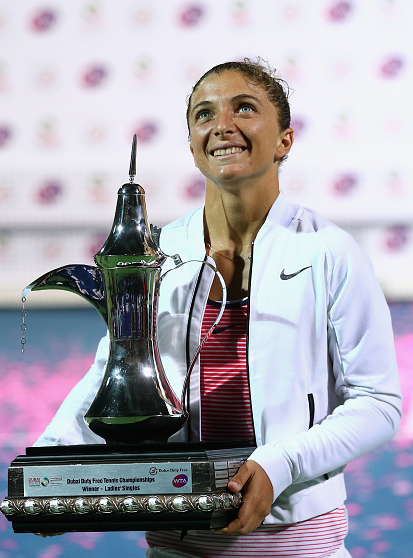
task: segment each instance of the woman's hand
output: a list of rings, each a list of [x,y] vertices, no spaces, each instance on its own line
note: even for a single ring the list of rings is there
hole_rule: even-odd
[[[233,492],[238,492],[243,491],[242,505],[239,509],[237,518],[229,524],[226,528],[215,531],[222,534],[235,535],[246,535],[250,533],[258,527],[270,512],[271,507],[273,500],[273,486],[268,476],[264,470],[259,464],[252,460],[248,460],[239,470],[235,476],[228,482],[228,488]]]

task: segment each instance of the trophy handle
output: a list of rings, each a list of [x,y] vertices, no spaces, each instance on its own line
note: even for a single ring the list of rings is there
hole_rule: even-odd
[[[157,288],[159,289],[162,281],[166,275],[184,265],[192,262],[204,264],[211,268],[214,273],[218,278],[221,284],[222,292],[222,299],[220,309],[216,319],[208,331],[199,344],[188,369],[184,380],[181,398],[181,406],[185,417],[189,413],[187,413],[185,400],[191,374],[197,359],[205,343],[212,333],[215,327],[219,322],[224,312],[227,298],[227,290],[225,282],[219,271],[211,264],[209,262],[193,259],[183,262],[177,254],[173,256],[166,256],[172,258],[176,265],[176,267],[168,270],[160,277]]]

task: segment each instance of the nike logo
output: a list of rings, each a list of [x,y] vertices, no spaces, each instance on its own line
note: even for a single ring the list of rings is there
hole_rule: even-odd
[[[286,274],[284,273],[285,269],[283,269],[280,275],[280,278],[283,280],[288,280],[296,276],[302,272],[303,271],[312,267],[311,265],[306,267],[305,267],[298,271],[294,273],[290,274]]]
[[[215,334],[218,334],[229,329],[238,325],[240,324],[230,324],[230,325],[222,327],[215,327],[213,331],[212,332],[213,336]]]

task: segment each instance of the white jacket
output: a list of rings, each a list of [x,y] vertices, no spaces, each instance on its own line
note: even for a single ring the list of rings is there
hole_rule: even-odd
[[[250,457],[264,468],[273,484],[274,504],[265,523],[295,523],[330,511],[343,503],[346,496],[342,471],[347,463],[392,438],[400,419],[401,399],[389,310],[368,259],[350,235],[310,210],[288,203],[279,195],[254,243],[252,252],[247,357],[252,409],[257,448]],[[158,315],[159,347],[169,380],[179,394],[187,365],[198,345],[203,314],[213,275],[209,267],[190,263],[166,275],[161,286]],[[94,443],[102,441],[85,426],[83,418],[101,382],[108,353],[108,337],[100,342],[94,365],[69,395],[36,445]],[[160,247],[168,254],[179,253],[183,261],[205,259],[202,207],[163,228]],[[184,428],[175,438],[200,439],[199,368],[195,367],[191,376],[189,428]]]

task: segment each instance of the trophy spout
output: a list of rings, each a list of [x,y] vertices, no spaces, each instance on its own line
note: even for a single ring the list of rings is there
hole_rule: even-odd
[[[108,326],[108,315],[105,286],[102,273],[97,267],[80,264],[72,264],[52,270],[38,278],[27,286],[23,291],[22,296],[27,298],[31,291],[36,291],[52,289],[70,291],[80,296],[92,304],[100,314]]]

